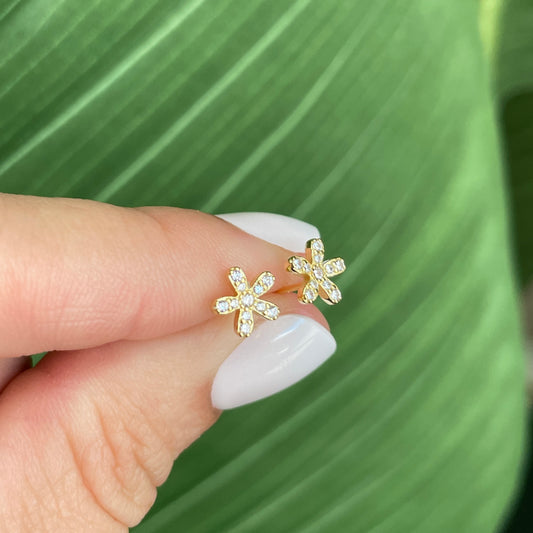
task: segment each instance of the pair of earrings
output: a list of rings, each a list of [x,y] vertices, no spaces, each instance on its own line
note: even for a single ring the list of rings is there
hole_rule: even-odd
[[[222,315],[236,312],[235,325],[235,332],[242,337],[247,337],[252,333],[254,326],[253,311],[268,320],[275,320],[280,316],[279,306],[260,298],[273,287],[275,280],[274,275],[268,271],[262,272],[254,282],[250,285],[243,270],[239,267],[231,267],[228,274],[229,279],[236,292],[236,296],[228,296],[219,298],[213,303],[213,308],[216,313]],[[321,239],[312,239],[307,242],[306,247],[305,257],[293,256],[288,259],[288,271],[304,276],[306,281],[298,290],[298,300],[306,304],[313,303],[318,296],[328,304],[337,304],[342,298],[340,290],[329,278],[345,271],[345,265],[343,259],[337,258],[324,261],[324,246]]]

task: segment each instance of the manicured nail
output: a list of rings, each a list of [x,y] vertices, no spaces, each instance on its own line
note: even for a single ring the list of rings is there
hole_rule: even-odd
[[[254,212],[242,212],[216,215],[225,220],[238,227],[244,231],[264,240],[292,251],[301,252],[305,251],[305,245],[308,240],[320,237],[320,233],[316,227],[301,220],[286,216],[272,213]]]
[[[220,409],[229,409],[244,405],[272,395],[298,382],[322,364],[335,352],[336,344],[335,339],[327,329],[307,316],[295,315],[285,315],[273,322],[265,322],[258,326],[253,335],[240,343],[219,368],[213,383],[211,396],[213,405]]]

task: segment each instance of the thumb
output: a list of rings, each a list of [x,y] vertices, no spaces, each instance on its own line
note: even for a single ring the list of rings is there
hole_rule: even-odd
[[[155,501],[156,487],[165,480],[176,456],[216,421],[219,411],[211,404],[211,385],[220,363],[232,352],[224,364],[231,367],[217,375],[216,401],[230,405],[249,402],[282,389],[300,379],[325,360],[335,350],[335,343],[318,310],[313,306],[301,306],[293,294],[268,295],[280,308],[283,315],[277,321],[260,323],[253,335],[243,341],[234,333],[230,316],[217,317],[175,335],[146,341],[122,341],[88,350],[50,353],[34,368],[20,374],[6,389],[0,399],[0,454],[4,466],[0,484],[0,531],[35,531],[78,532],[91,531],[122,532],[139,522]]]

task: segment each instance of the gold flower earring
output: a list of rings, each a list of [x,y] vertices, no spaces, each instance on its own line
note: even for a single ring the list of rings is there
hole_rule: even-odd
[[[268,320],[275,320],[279,317],[280,311],[278,306],[270,302],[258,298],[266,293],[273,287],[275,280],[274,275],[267,271],[261,273],[250,287],[249,283],[243,270],[239,267],[233,267],[229,269],[228,277],[236,292],[236,296],[228,296],[219,298],[213,303],[213,308],[216,313],[222,315],[237,312],[235,319],[235,330],[238,335],[242,337],[248,337],[252,332],[254,328],[254,322],[253,311]]]
[[[288,259],[287,271],[305,276],[307,282],[301,286],[298,291],[298,298],[301,303],[313,303],[319,295],[323,301],[329,304],[334,304],[339,303],[342,298],[340,290],[329,278],[337,275],[345,271],[345,264],[343,258],[336,258],[324,261],[324,246],[321,239],[311,239],[306,244],[305,257],[293,256]]]

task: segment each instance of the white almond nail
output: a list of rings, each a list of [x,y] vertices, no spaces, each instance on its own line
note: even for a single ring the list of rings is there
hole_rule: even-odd
[[[213,383],[211,396],[213,405],[220,409],[230,409],[253,402],[272,395],[292,385],[305,377],[327,360],[336,350],[336,341],[327,329],[307,316],[297,315],[283,315],[277,321],[261,323],[250,337],[241,342],[219,368]]]
[[[244,231],[271,243],[296,252],[304,252],[306,242],[311,239],[320,237],[320,233],[316,227],[301,220],[279,214],[259,212],[242,212],[238,213],[233,213],[217,215],[219,217],[238,227]]]

